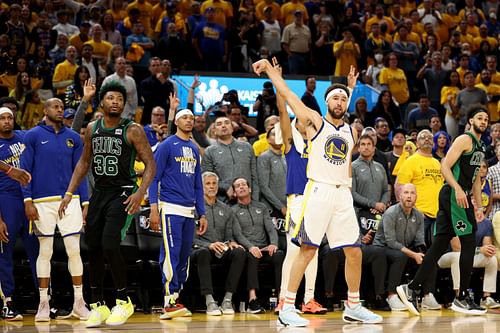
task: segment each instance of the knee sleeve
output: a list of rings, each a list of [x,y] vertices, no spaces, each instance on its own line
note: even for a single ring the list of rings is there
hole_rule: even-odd
[[[53,250],[53,237],[40,237],[39,240],[40,245],[39,249],[39,253],[36,264],[37,274],[37,278],[50,278],[50,272],[51,268],[50,261],[52,256]]]
[[[64,243],[67,255],[68,255],[68,269],[72,277],[73,276],[83,276],[83,266],[80,254],[80,235],[72,235],[64,238]]]

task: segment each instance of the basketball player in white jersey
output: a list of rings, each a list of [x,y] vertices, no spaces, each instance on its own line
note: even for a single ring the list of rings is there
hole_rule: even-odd
[[[359,230],[351,192],[351,157],[357,136],[342,119],[347,110],[350,93],[349,89],[341,84],[333,84],[325,91],[325,100],[328,110],[325,118],[307,108],[295,94],[288,87],[277,69],[272,66],[268,60],[261,60],[253,64],[254,72],[258,75],[265,73],[285,99],[300,122],[306,125],[306,134],[311,143],[307,171],[308,182],[304,194],[304,202],[301,216],[296,223],[294,235],[296,243],[300,244],[300,252],[293,264],[283,307],[279,314],[278,325],[291,326],[307,326],[309,321],[300,317],[295,309],[296,294],[306,267],[315,254],[325,233],[331,248],[343,247],[346,257],[345,277],[348,287],[348,297],[343,315],[343,321],[351,323],[380,323],[383,318],[362,306],[359,299],[359,289],[361,277],[362,255],[359,242]],[[355,68],[351,67],[348,80],[356,80],[357,76]]]

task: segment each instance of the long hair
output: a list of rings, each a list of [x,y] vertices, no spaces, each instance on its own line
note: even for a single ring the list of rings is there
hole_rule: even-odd
[[[434,144],[432,150],[433,155],[435,154],[438,148],[438,140],[441,135],[444,135],[446,139],[446,144],[444,148],[444,153],[445,155],[448,151],[451,145],[451,138],[446,131],[439,131],[434,135],[433,140]]]
[[[90,73],[87,67],[83,65],[81,65],[76,69],[74,77],[74,88],[77,93],[82,97],[83,97],[83,87],[81,82],[79,76],[81,72],[86,72],[88,75],[88,79],[90,79]]]
[[[23,97],[27,91],[32,89],[32,86],[31,77],[28,75],[28,83],[27,87],[23,86],[22,81],[22,75],[24,74],[29,74],[26,72],[21,72],[17,75],[16,79],[15,96],[16,100],[21,101]]]

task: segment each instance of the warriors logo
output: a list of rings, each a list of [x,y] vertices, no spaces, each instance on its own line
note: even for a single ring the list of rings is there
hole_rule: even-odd
[[[324,157],[331,163],[336,165],[340,165],[344,163],[347,159],[347,155],[349,147],[347,141],[343,138],[339,136],[330,136],[326,141],[324,148],[325,152]]]

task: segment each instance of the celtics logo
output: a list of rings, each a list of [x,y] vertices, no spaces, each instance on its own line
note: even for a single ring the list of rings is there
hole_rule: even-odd
[[[461,231],[459,232],[464,232],[466,230],[467,226],[464,222],[465,221],[459,220],[456,224],[455,226],[456,230]]]
[[[336,165],[340,165],[346,162],[347,158],[347,155],[349,147],[347,141],[343,138],[339,136],[330,136],[326,141],[324,148],[324,157],[331,163]]]

